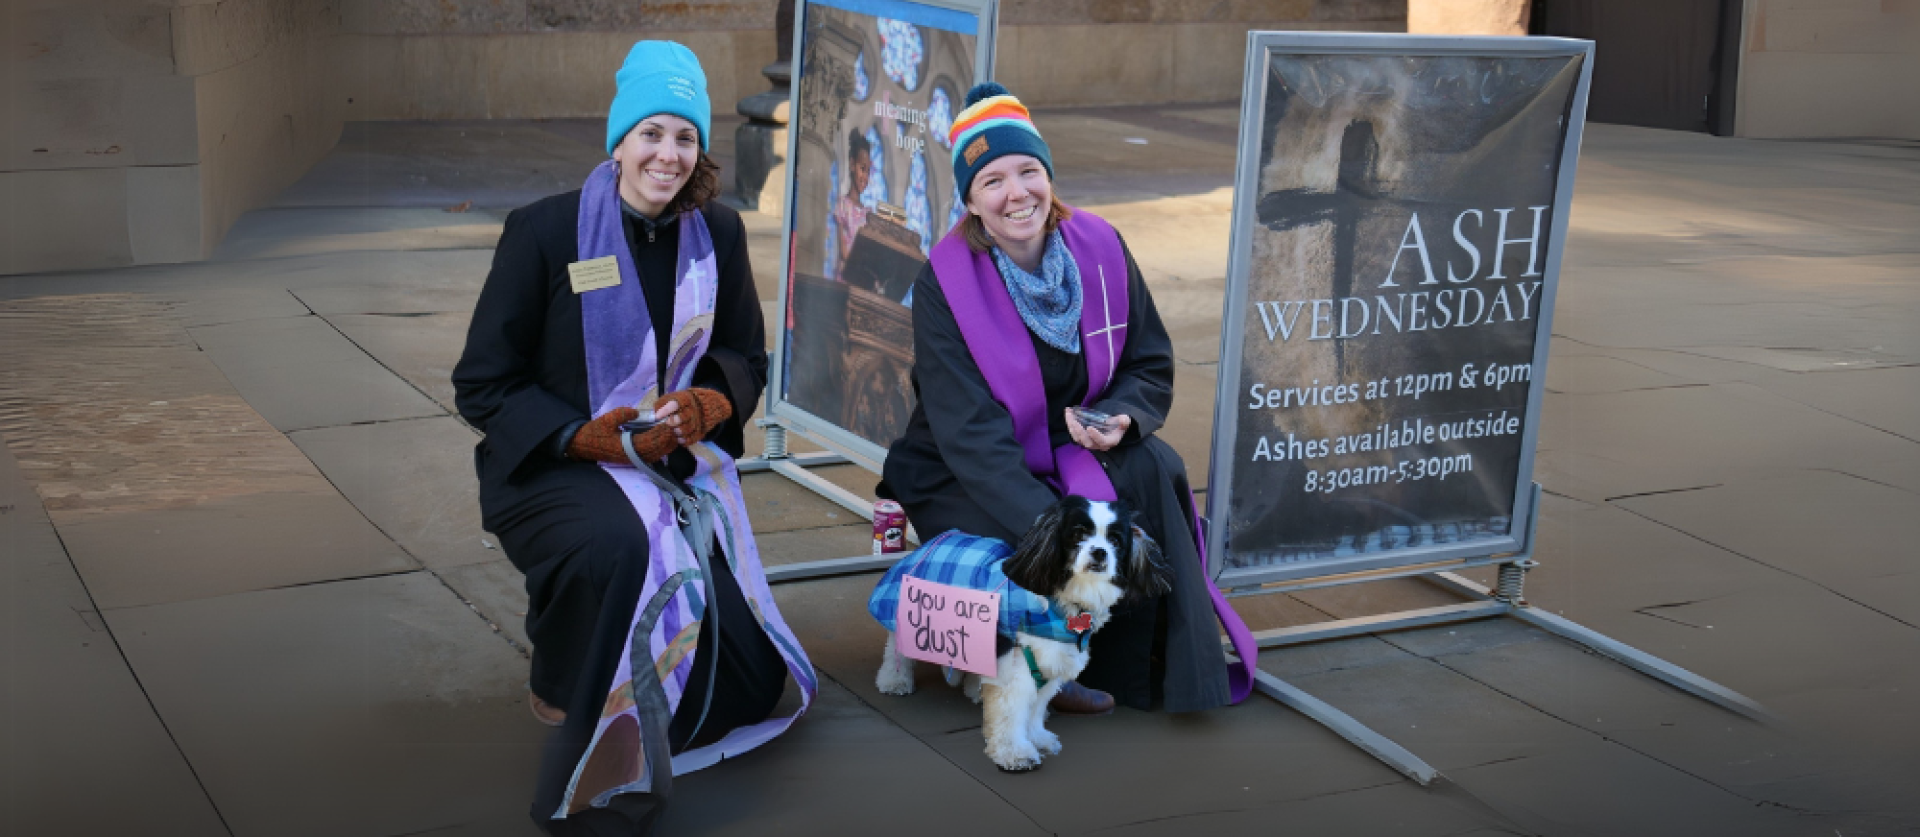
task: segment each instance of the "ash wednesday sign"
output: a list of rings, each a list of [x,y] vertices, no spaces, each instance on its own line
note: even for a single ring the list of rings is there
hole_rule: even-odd
[[[1211,554],[1224,557],[1225,584],[1244,584],[1511,552],[1524,536],[1551,310],[1584,111],[1591,44],[1558,39],[1256,33],[1250,45],[1209,499]]]

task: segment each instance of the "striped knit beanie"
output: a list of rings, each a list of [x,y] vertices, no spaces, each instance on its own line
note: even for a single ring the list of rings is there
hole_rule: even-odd
[[[1028,110],[999,83],[984,82],[973,87],[966,96],[966,106],[953,120],[950,134],[955,180],[963,197],[970,191],[972,181],[979,171],[994,160],[1008,154],[1024,154],[1037,158],[1044,166],[1050,179],[1053,174],[1048,146],[1033,124]]]

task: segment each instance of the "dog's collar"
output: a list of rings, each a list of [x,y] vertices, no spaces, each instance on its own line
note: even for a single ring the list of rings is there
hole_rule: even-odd
[[[1047,683],[1047,679],[1041,672],[1030,646],[1024,644],[1020,646],[1029,672],[1034,682],[1036,690],[1044,689]]]
[[[1075,635],[1080,651],[1087,650],[1089,639],[1092,633],[1092,613],[1072,608],[1060,602],[1049,602],[1054,616],[1069,634]]]
[[[1076,637],[1079,650],[1083,652],[1087,650],[1090,637],[1092,633],[1092,613],[1081,611],[1067,616],[1062,620],[1069,632]],[[1066,608],[1061,608],[1062,613],[1066,614]]]

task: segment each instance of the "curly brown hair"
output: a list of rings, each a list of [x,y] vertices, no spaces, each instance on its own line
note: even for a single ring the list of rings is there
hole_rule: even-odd
[[[957,230],[964,238],[972,252],[981,253],[989,251],[995,244],[991,236],[987,231],[978,216],[969,211],[958,224]],[[1044,234],[1051,235],[1067,219],[1072,216],[1073,210],[1055,197],[1050,197],[1051,205],[1044,226]]]
[[[672,206],[677,210],[693,210],[698,209],[719,196],[722,189],[720,178],[720,168],[703,149],[699,154],[693,170],[689,178],[672,202]]]

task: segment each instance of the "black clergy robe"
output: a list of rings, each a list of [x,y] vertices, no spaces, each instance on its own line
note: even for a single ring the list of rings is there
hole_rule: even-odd
[[[1118,446],[1097,454],[1120,496],[1142,514],[1141,525],[1161,546],[1176,575],[1173,592],[1155,600],[1122,604],[1090,643],[1091,659],[1078,682],[1112,693],[1118,702],[1135,708],[1185,712],[1214,708],[1230,701],[1220,636],[1193,538],[1187,475],[1178,453],[1153,434],[1163,425],[1173,400],[1174,362],[1171,343],[1140,272],[1128,251],[1129,312],[1125,344],[1106,396],[1092,406],[1106,413],[1130,415],[1133,423]],[[1015,543],[1056,497],[1052,488],[1028,471],[1007,410],[994,400],[987,381],[975,363],[930,263],[918,276],[913,291],[915,355],[912,377],[917,403],[903,436],[890,447],[880,493],[897,499],[922,538],[953,529]],[[1084,399],[1089,381],[1084,357],[1057,350],[1030,334],[1043,377],[1051,445],[1071,444],[1063,412]]]
[[[535,694],[570,714],[561,737],[590,735],[618,661],[646,570],[649,549],[644,525],[615,481],[597,464],[564,458],[562,431],[591,416],[580,300],[571,288],[567,268],[577,257],[578,190],[540,200],[509,215],[472,319],[463,354],[453,373],[459,411],[483,436],[475,451],[483,526],[498,537],[510,561],[525,575],[529,604],[525,627],[534,646],[530,687]],[[693,383],[727,396],[734,414],[706,437],[737,458],[742,454],[744,422],[754,411],[767,379],[764,326],[747,253],[743,223],[735,210],[715,202],[701,208],[713,240],[718,278],[713,337]],[[787,678],[786,664],[755,621],[726,560],[711,562],[722,625],[719,648],[704,624],[697,654],[718,653],[712,706],[696,740],[688,741],[708,689],[704,677],[693,677],[669,733],[673,752],[719,739],[729,729],[763,720],[773,711]],[[625,229],[661,352],[671,327],[679,226],[669,222],[654,230],[628,216]],[[575,765],[549,757],[536,792],[535,819],[545,825],[540,797]],[[679,449],[667,461],[673,476],[683,480],[694,471],[692,455]]]

